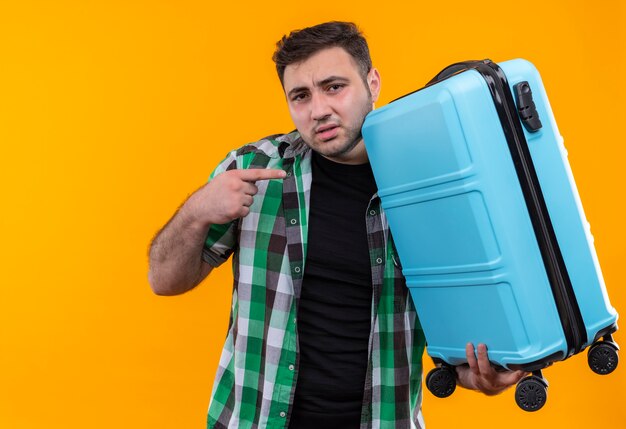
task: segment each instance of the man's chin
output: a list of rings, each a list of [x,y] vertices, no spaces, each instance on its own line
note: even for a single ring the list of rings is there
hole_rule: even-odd
[[[342,145],[333,147],[329,146],[324,147],[324,146],[319,149],[313,148],[315,150],[319,153],[331,159],[346,159],[351,158],[352,154],[355,150],[358,144],[346,144],[348,143]]]
[[[323,155],[328,156],[334,156],[342,154],[345,150],[345,145],[336,138],[326,141],[321,141],[317,142],[312,148]]]
[[[351,152],[357,146],[358,142],[350,142],[345,135],[341,134],[326,140],[321,140],[312,136],[311,142],[308,138],[303,138],[306,144],[312,149],[324,156],[330,158],[343,158]]]

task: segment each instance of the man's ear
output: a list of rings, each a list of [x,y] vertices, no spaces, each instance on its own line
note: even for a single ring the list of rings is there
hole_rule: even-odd
[[[370,71],[367,76],[367,82],[371,95],[372,99],[372,103],[376,102],[379,96],[381,87],[381,80],[379,72],[376,68],[372,67]]]

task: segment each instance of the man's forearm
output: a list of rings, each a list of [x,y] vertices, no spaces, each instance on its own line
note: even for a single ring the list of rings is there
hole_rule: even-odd
[[[201,256],[204,241],[211,225],[200,223],[187,213],[184,205],[154,238],[151,244],[149,254],[149,281],[153,291],[159,295],[175,295],[183,293],[195,287],[210,271],[208,264],[203,263]]]

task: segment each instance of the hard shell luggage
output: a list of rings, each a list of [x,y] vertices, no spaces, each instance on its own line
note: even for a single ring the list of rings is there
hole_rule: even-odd
[[[457,63],[443,70],[425,87],[368,114],[361,131],[402,268],[427,340],[427,351],[438,366],[427,376],[426,385],[435,396],[448,397],[456,388],[454,366],[466,363],[465,346],[468,342],[487,344],[493,365],[533,372],[517,385],[515,397],[519,407],[530,412],[540,409],[547,399],[547,384],[540,370],[588,348],[588,361],[592,370],[600,374],[612,373],[618,362],[618,347],[610,335],[617,330],[617,313],[609,302],[590,232],[567,159],[567,155],[538,72],[531,63],[520,59],[497,64],[488,60]]]

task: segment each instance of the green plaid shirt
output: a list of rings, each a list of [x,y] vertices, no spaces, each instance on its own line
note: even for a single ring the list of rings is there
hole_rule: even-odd
[[[284,428],[288,426],[298,373],[297,309],[301,290],[307,244],[309,201],[311,182],[311,151],[296,131],[286,135],[271,136],[232,152],[218,165],[211,177],[230,169],[271,168],[286,170],[288,176],[282,180],[266,180],[257,182],[259,191],[247,216],[225,225],[213,225],[208,234],[203,252],[203,260],[216,267],[233,255],[234,283],[230,324],[217,372],[208,414],[208,428]],[[371,325],[367,370],[361,418],[361,428],[402,428],[423,427],[421,412],[421,396],[422,358],[425,340],[400,268],[379,198],[375,195],[370,201],[366,216],[373,289]]]

